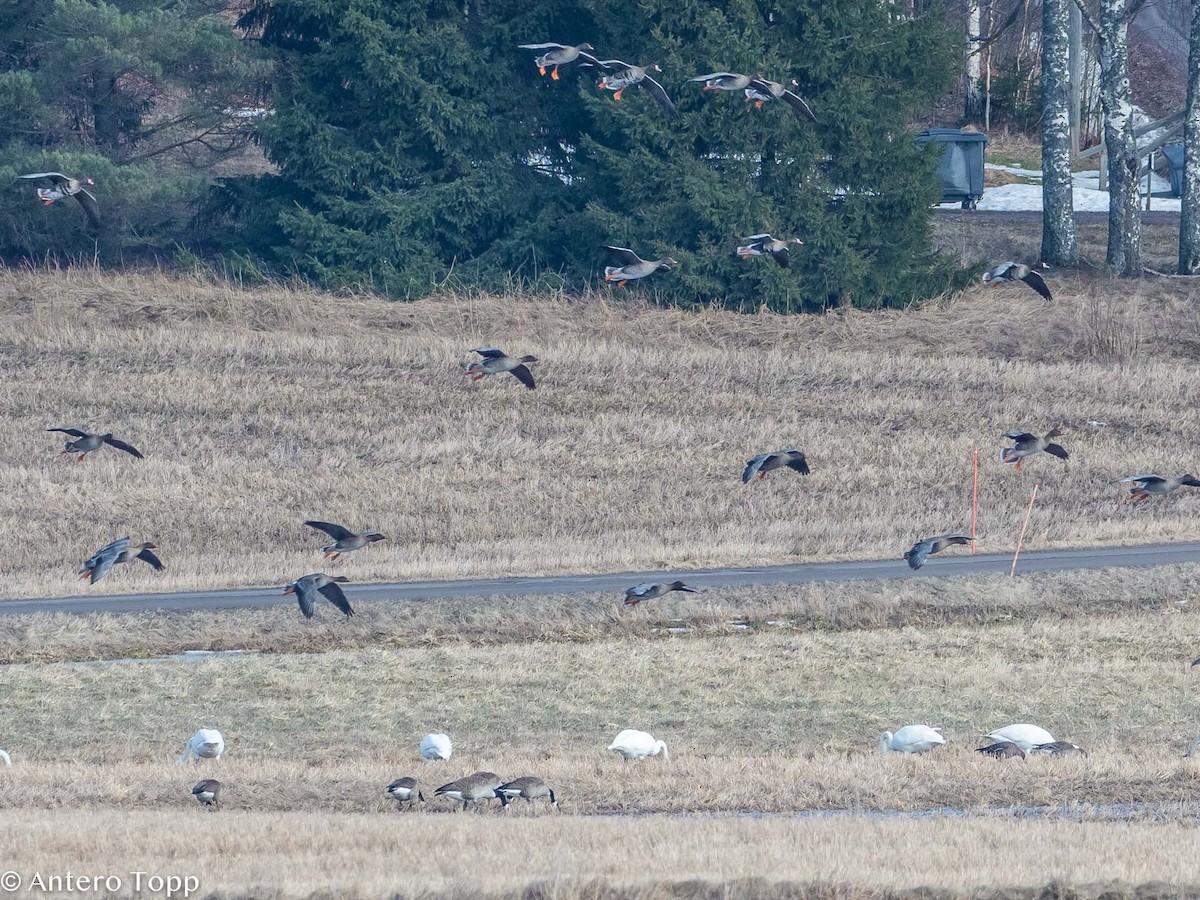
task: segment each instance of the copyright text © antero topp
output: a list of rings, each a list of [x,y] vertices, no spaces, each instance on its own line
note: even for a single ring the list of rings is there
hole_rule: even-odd
[[[26,894],[43,893],[57,895],[77,893],[108,895],[130,889],[135,893],[157,894],[169,897],[189,897],[200,889],[200,877],[192,875],[161,875],[145,872],[131,872],[126,875],[108,874],[81,874],[68,871],[61,874],[53,874],[35,871],[26,875],[10,869],[0,874],[0,891],[11,893],[23,890]]]

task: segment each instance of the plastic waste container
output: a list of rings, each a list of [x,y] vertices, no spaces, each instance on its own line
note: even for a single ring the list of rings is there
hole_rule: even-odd
[[[984,155],[987,138],[984,133],[950,128],[936,128],[918,132],[917,139],[920,144],[931,142],[942,144],[942,155],[935,174],[943,185],[942,203],[960,201],[963,209],[975,209],[984,192]]]

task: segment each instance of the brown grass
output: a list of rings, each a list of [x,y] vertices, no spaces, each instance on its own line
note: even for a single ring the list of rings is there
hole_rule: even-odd
[[[1043,482],[1029,547],[1195,539],[1199,498],[1182,496],[1134,510],[1107,481],[1137,471],[1190,469],[1200,411],[1191,361],[1200,345],[1200,317],[1184,288],[1055,282],[1062,301],[1048,312],[1020,285],[909,313],[791,318],[651,309],[630,301],[450,297],[410,304],[142,275],[7,272],[0,280],[0,322],[8,337],[0,348],[0,535],[7,550],[4,594],[12,596],[281,583],[320,566],[321,538],[299,524],[312,516],[378,529],[391,537],[336,566],[355,581],[779,562],[833,557],[896,556],[915,536],[964,526],[971,445],[982,445],[982,537],[986,547],[1010,547],[1033,481]],[[158,543],[169,570],[161,577],[135,562],[88,589],[74,581],[74,570],[96,547],[124,534]],[[526,393],[512,378],[466,384],[456,364],[483,342],[538,355],[539,390]],[[1047,427],[1066,426],[1070,465],[1044,457],[1019,476],[999,469],[1000,431]],[[142,463],[106,450],[81,465],[58,457],[46,426],[68,424],[113,430],[148,452]],[[752,453],[794,444],[809,453],[815,472],[809,479],[778,473],[761,484],[740,485],[740,468]]]

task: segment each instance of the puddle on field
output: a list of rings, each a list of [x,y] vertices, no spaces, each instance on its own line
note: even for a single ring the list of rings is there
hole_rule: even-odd
[[[201,661],[232,656],[256,655],[259,651],[239,649],[218,651],[198,649],[159,657],[137,658],[120,658],[96,660],[84,660],[42,663],[12,663],[4,664],[0,667],[35,666],[58,666],[67,667],[96,666],[129,663],[153,663]]]

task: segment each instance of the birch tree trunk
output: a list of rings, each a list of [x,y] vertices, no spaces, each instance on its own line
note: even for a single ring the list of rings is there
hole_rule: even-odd
[[[1184,136],[1185,150],[1181,212],[1178,273],[1185,275],[1200,275],[1200,0],[1192,0],[1192,18],[1189,43],[1188,78]]]
[[[1132,112],[1131,89],[1128,65],[1128,22],[1125,0],[1100,0],[1100,93],[1104,116],[1104,136],[1109,162],[1109,220],[1106,264],[1114,273],[1130,277],[1139,277],[1143,274],[1138,183],[1139,158],[1137,154]]]
[[[981,122],[983,115],[983,96],[981,55],[978,51],[978,40],[981,34],[981,0],[967,0],[965,77],[966,81],[964,114],[967,121],[973,123]]]
[[[1072,266],[1078,264],[1078,250],[1074,217],[1071,163],[1073,154],[1070,107],[1071,95],[1069,53],[1069,19],[1072,0],[1042,0],[1043,15],[1041,69],[1043,108],[1042,130],[1043,222],[1041,260],[1051,265]]]

